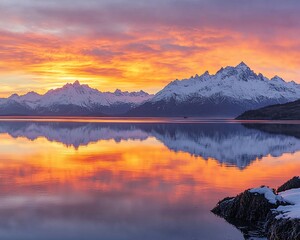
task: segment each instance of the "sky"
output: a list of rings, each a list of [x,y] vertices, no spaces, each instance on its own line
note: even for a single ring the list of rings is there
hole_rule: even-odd
[[[60,87],[66,83],[78,80],[102,91],[113,91],[117,89],[133,91],[142,89],[154,94],[172,80],[185,78],[208,71],[212,73],[225,66],[234,66],[243,61],[257,73],[261,72],[268,77],[278,75],[289,81],[294,80],[300,84],[300,0],[135,0],[50,0],[46,1],[36,0],[0,0],[0,97],[8,96],[13,93],[21,94],[30,91],[44,92],[52,88]]]

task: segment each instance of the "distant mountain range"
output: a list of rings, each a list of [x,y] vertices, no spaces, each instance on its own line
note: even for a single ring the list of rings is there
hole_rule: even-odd
[[[293,82],[286,82],[281,78],[276,76],[270,80],[261,74],[255,73],[243,62],[235,67],[231,67],[221,68],[215,75],[211,75],[207,72],[200,76],[197,75],[189,79],[179,80],[173,81],[155,95],[151,95],[143,91],[137,92],[123,92],[117,89],[114,93],[108,92],[101,92],[86,85],[82,85],[77,81],[72,84],[67,84],[61,88],[49,91],[43,95],[31,92],[21,96],[14,94],[8,98],[4,98],[0,99],[0,115],[71,116],[153,116],[180,117],[188,116],[211,117],[235,117],[246,111],[274,104],[282,104],[300,99],[300,85]]]
[[[87,85],[83,84],[82,85],[77,81],[72,84],[67,84],[60,88],[49,91],[43,95],[40,95],[34,92],[30,92],[21,96],[14,94],[8,98],[4,99],[0,99],[0,115],[29,115],[52,116],[96,116],[119,115],[123,114],[145,101],[153,97],[153,96],[143,91],[137,92],[123,92],[117,89],[114,93],[108,92],[100,92],[99,90],[91,88]]]
[[[292,125],[253,124],[249,125],[231,124],[227,124],[225,128],[223,124],[170,124],[166,123],[150,124],[91,123],[29,122],[0,122],[0,133],[8,134],[15,138],[22,137],[33,140],[43,137],[50,141],[59,142],[71,147],[78,148],[102,140],[113,140],[117,142],[130,140],[139,141],[143,141],[153,137],[162,143],[171,150],[177,152],[184,152],[207,159],[214,159],[223,164],[235,166],[243,170],[254,161],[269,155],[276,156],[280,156],[285,153],[292,153],[300,151],[300,147],[299,130]]]

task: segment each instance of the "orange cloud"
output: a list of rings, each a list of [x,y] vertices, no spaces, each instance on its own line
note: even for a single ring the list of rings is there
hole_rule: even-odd
[[[300,48],[296,25],[298,18],[296,14],[298,5],[294,7],[287,5],[285,11],[272,5],[272,14],[281,11],[285,15],[295,17],[288,20],[294,24],[288,24],[277,19],[271,14],[264,11],[269,5],[263,5],[255,0],[247,9],[232,1],[225,5],[220,2],[217,6],[213,3],[206,5],[189,1],[184,4],[180,1],[172,5],[167,2],[161,5],[161,10],[157,5],[144,2],[136,8],[121,8],[104,1],[100,8],[90,5],[77,6],[77,2],[72,9],[62,10],[60,4],[47,6],[39,5],[20,6],[17,10],[8,5],[2,6],[6,10],[0,18],[5,24],[0,25],[0,72],[1,86],[4,90],[1,95],[6,96],[13,92],[22,93],[32,89],[41,93],[51,88],[58,87],[68,82],[79,80],[103,91],[112,91],[118,88],[126,90],[138,90],[143,89],[153,93],[159,90],[172,80],[185,78],[208,71],[213,73],[223,66],[234,65],[244,61],[257,72],[261,72],[269,77],[279,75],[288,80],[299,80]],[[222,7],[231,9],[232,4],[241,10],[230,15],[221,11]],[[182,16],[178,10],[184,8],[188,13]],[[153,9],[164,12],[164,15],[157,14]],[[249,11],[254,15],[248,16]]]

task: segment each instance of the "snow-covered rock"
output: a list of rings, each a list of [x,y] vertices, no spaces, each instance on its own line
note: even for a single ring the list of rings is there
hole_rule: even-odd
[[[292,189],[279,193],[280,196],[287,202],[291,204],[292,205],[280,206],[276,209],[277,212],[281,212],[280,213],[277,217],[277,219],[283,218],[288,219],[300,219],[300,188],[296,188],[298,189]]]
[[[212,212],[224,218],[229,222],[233,224],[248,236],[251,237],[253,232],[259,232],[261,237],[267,237],[271,240],[283,239],[290,240],[300,239],[300,188],[294,188],[296,185],[290,185],[291,182],[298,181],[299,177],[294,177],[282,186],[288,187],[288,185],[292,188],[277,194],[274,189],[267,187],[260,187],[247,190],[235,197],[227,197],[219,202]],[[251,231],[248,230],[250,225]]]
[[[284,201],[282,197],[275,194],[272,189],[271,189],[267,187],[262,187],[258,188],[254,188],[249,190],[250,193],[259,194],[264,196],[271,204],[275,204],[279,201],[283,202]]]

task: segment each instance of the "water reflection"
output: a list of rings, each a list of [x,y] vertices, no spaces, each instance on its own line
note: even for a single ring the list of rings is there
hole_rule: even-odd
[[[243,126],[239,124],[197,124],[193,125],[163,124],[110,124],[1,122],[0,130],[0,239],[9,239],[152,239],[243,239],[242,234],[223,220],[214,216],[210,211],[217,201],[229,195],[235,195],[246,188],[265,184],[275,187],[299,172],[300,167],[297,137],[269,132]],[[234,161],[241,156],[247,161]],[[257,155],[262,159],[256,161]],[[233,164],[238,167],[227,167]]]
[[[200,156],[206,159],[212,158],[222,163],[243,169],[256,160],[264,157],[270,155],[278,157],[285,153],[292,153],[300,150],[300,143],[299,139],[300,134],[299,125],[275,124],[224,124],[220,123],[208,124],[168,124],[164,123],[156,124],[136,124],[88,123],[76,123],[72,122],[66,123],[56,122],[52,123],[46,122],[0,122],[0,133],[7,133],[15,138],[22,137],[33,140],[43,137],[50,141],[54,141],[62,143],[68,146],[73,146],[76,150],[81,146],[85,146],[103,140],[113,140],[117,142],[124,140],[138,140],[143,141],[149,138],[154,137],[170,149],[176,152],[180,151],[189,153],[194,156]]]

